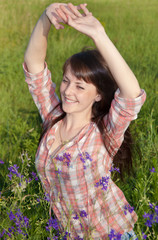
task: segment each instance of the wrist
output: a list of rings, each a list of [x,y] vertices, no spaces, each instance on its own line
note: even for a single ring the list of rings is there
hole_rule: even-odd
[[[102,42],[104,42],[105,44],[105,42],[108,38],[108,37],[104,29],[103,27],[103,29],[99,29],[92,37],[92,39],[96,45]]]
[[[47,13],[47,9],[45,9],[45,10],[42,15],[43,15],[43,16],[47,22],[51,25],[52,25],[51,21],[48,16]]]

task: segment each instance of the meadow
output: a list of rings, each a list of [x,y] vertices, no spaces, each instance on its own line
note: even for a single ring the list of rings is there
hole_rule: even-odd
[[[51,2],[50,0],[1,0],[0,5],[0,11],[1,15],[0,22],[0,239],[28,239],[33,240],[56,239],[61,239],[60,237],[54,238],[57,231],[56,222],[49,218],[49,200],[42,190],[41,184],[38,178],[34,164],[35,155],[41,130],[41,120],[25,82],[22,66],[24,57],[24,53],[34,26],[40,15]],[[158,240],[158,128],[158,16],[158,0],[88,0],[87,2],[90,10],[102,23],[111,39],[123,56],[135,74],[141,86],[147,92],[147,99],[139,114],[138,119],[131,124],[131,129],[134,140],[133,149],[133,170],[130,176],[125,173],[124,182],[118,175],[116,180],[117,184],[123,191],[130,205],[133,206],[138,215],[138,219],[134,229],[139,239]],[[52,72],[53,80],[57,85],[57,92],[59,92],[59,83],[62,77],[62,66],[65,60],[74,53],[78,52],[85,46],[94,46],[92,41],[85,36],[68,27],[63,30],[58,31],[53,28],[51,30],[48,42],[48,51],[46,60],[48,64],[49,68]],[[73,0],[72,3],[77,4],[81,1]],[[67,239],[66,233],[62,238]],[[112,240],[117,239],[113,237],[108,238]]]

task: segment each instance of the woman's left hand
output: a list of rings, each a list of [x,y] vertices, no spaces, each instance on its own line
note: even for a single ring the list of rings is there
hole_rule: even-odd
[[[86,4],[80,4],[80,8],[83,10],[83,14],[80,13],[76,6],[75,6],[71,3],[69,3],[68,6],[70,8],[71,12],[67,10],[67,8],[63,5],[59,6],[61,7],[57,9],[56,10],[65,23],[82,33],[88,36],[93,39],[95,38],[96,34],[100,33],[101,32],[105,32],[103,27],[101,23],[93,16],[91,12],[87,9]]]

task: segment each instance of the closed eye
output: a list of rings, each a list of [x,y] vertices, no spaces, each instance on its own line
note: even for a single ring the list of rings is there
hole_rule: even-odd
[[[84,89],[84,88],[79,85],[75,86],[79,89],[85,90]]]
[[[65,83],[67,83],[69,81],[66,79],[61,80]]]

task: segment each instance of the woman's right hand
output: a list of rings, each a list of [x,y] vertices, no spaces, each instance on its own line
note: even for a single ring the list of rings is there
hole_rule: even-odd
[[[69,11],[69,15],[72,16],[73,16],[73,12],[72,11],[68,6],[68,4],[62,3],[54,3],[50,5],[46,8],[45,12],[46,14],[46,15],[51,23],[55,26],[56,29],[64,29],[64,27],[61,23],[67,24],[67,20],[66,19],[66,23],[63,18],[61,18],[59,14],[56,10],[60,10],[59,9],[61,5],[67,7],[65,8]],[[75,7],[77,7],[77,10],[80,10],[81,9],[80,5]],[[87,5],[86,3],[85,5]]]
[[[56,29],[62,29],[65,27],[61,24],[59,23],[65,23],[64,21],[59,15],[56,10],[57,9],[58,9],[60,5],[62,5],[66,6],[68,4],[60,3],[54,3],[50,5],[46,8],[45,12],[46,14],[46,15],[51,23],[52,24],[54,25]]]

